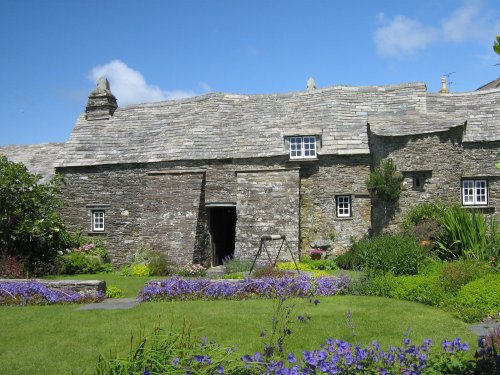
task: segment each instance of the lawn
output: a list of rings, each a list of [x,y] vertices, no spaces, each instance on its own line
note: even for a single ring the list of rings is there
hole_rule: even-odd
[[[152,331],[155,322],[160,320],[163,327],[179,329],[185,320],[191,322],[194,335],[198,337],[206,336],[223,345],[236,345],[241,355],[261,350],[263,341],[258,335],[270,327],[273,304],[271,300],[246,300],[242,301],[185,301],[144,303],[130,310],[79,310],[76,305],[50,306],[0,307],[1,336],[0,345],[0,373],[19,374],[35,373],[40,374],[82,373],[91,374],[99,354],[117,350],[123,354],[129,349],[131,333],[136,337]],[[465,324],[438,309],[410,302],[374,297],[339,296],[321,298],[317,306],[304,300],[294,300],[296,315],[308,315],[312,317],[308,324],[295,323],[287,350],[299,353],[303,350],[315,348],[329,337],[367,344],[376,338],[383,346],[400,345],[405,332],[415,343],[427,337],[438,343],[443,339],[461,338],[474,344],[475,339]],[[136,289],[135,283],[140,284],[138,279],[130,278],[115,279],[125,283],[112,282],[114,286]],[[352,312],[354,332],[349,327],[346,317],[348,311]],[[112,275],[110,280],[119,276]]]

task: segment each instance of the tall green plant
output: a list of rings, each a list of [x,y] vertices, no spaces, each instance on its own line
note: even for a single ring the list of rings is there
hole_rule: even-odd
[[[379,198],[388,202],[394,202],[399,199],[402,189],[403,175],[398,172],[392,159],[387,159],[381,161],[375,169],[370,175],[366,183],[368,190],[374,193]]]
[[[440,251],[442,256],[449,259],[463,257],[470,259],[488,260],[492,257],[498,257],[500,241],[498,230],[498,224],[493,216],[489,222],[484,215],[474,210],[468,210],[455,205],[442,210],[441,219],[441,224],[444,230],[437,242]]]

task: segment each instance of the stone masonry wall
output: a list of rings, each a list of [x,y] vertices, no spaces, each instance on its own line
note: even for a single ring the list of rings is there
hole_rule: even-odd
[[[144,199],[144,207],[141,220],[141,238],[154,250],[164,254],[168,259],[177,264],[185,264],[198,263],[209,264],[206,253],[202,247],[206,239],[204,199],[204,171],[167,171],[169,172],[148,173],[146,187],[143,195]]]
[[[313,245],[326,244],[331,246],[332,253],[337,254],[344,252],[350,245],[353,238],[359,238],[368,234],[371,227],[371,200],[367,190],[365,182],[369,175],[370,169],[370,155],[361,155],[357,156],[325,156],[320,158],[319,162],[304,164],[301,170],[301,210],[300,214],[301,226],[301,250],[304,255]],[[336,195],[349,195],[351,199],[351,217],[337,217]]]
[[[278,234],[285,235],[294,256],[298,255],[299,229],[299,169],[289,169],[262,171],[237,171],[237,210],[236,243],[235,258],[253,259],[259,248],[261,236]],[[273,260],[282,241],[270,241],[266,244]],[[281,260],[292,260],[287,248],[280,255]],[[260,260],[267,259],[267,254],[263,253]]]
[[[379,137],[372,134],[370,138],[370,143],[374,156],[374,166],[382,159],[392,158],[397,168],[404,175],[403,191],[399,200],[393,207],[388,207],[381,202],[374,203],[372,223],[374,231],[394,230],[398,228],[406,212],[415,206],[422,203],[441,202],[449,204],[461,204],[461,183],[462,177],[488,177],[490,190],[490,205],[498,203],[498,171],[494,168],[495,162],[495,145],[477,147],[461,143],[462,135],[462,129],[458,128],[450,131],[432,134],[395,137]],[[418,177],[421,186],[415,186],[415,181]]]

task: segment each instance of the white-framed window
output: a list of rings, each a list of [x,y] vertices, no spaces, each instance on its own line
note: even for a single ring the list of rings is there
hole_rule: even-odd
[[[316,150],[316,136],[295,136],[290,137],[289,141],[290,159],[300,159],[315,158],[317,157]]]
[[[462,182],[462,203],[464,206],[479,205],[484,206],[488,204],[488,185],[486,179],[463,179]]]
[[[338,195],[340,196],[336,196],[336,211],[337,217],[351,217],[351,196],[349,195]]]
[[[95,232],[103,232],[105,229],[105,211],[103,210],[92,210],[91,215],[91,223],[92,231]]]

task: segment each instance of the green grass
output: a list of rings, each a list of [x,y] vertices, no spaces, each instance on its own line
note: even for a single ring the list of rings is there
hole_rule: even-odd
[[[198,337],[206,336],[223,345],[236,345],[241,354],[253,353],[262,349],[259,333],[270,328],[273,302],[269,300],[248,300],[243,301],[189,301],[145,303],[129,310],[79,310],[76,305],[53,306],[0,307],[1,336],[0,345],[0,373],[19,374],[31,374],[92,373],[99,353],[108,354],[115,349],[124,354],[129,348],[131,332],[136,338],[142,332],[151,333],[155,322],[160,320],[164,328],[173,324],[176,329],[180,328],[185,320],[192,321],[194,335]],[[474,345],[475,339],[464,323],[438,309],[410,302],[374,297],[340,296],[320,298],[321,303],[316,306],[303,300],[296,300],[295,315],[310,315],[312,319],[308,324],[295,324],[292,328],[293,332],[287,349],[299,353],[305,349],[317,348],[328,337],[343,339],[364,344],[376,339],[384,346],[400,344],[405,332],[409,332],[409,337],[416,342],[428,337],[439,344],[442,339],[462,338]],[[354,338],[347,323],[346,314],[348,310],[352,312],[356,335]]]

